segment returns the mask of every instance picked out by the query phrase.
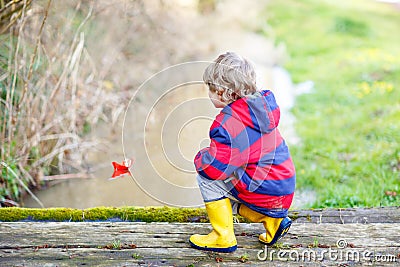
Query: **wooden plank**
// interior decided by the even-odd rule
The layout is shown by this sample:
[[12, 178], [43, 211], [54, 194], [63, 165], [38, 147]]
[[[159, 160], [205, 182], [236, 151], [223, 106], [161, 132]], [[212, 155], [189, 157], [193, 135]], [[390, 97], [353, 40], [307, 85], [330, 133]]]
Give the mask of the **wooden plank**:
[[356, 208], [334, 209], [333, 208], [327, 209], [315, 209], [307, 210], [289, 211], [289, 216], [298, 223], [367, 223], [396, 223], [400, 221], [400, 207], [379, 207], [375, 208]]
[[[320, 224], [300, 223], [294, 223], [289, 233], [280, 243], [279, 248], [268, 248], [265, 254], [265, 247], [257, 241], [257, 235], [263, 231], [263, 226], [259, 224], [238, 223], [234, 226], [238, 241], [238, 251], [229, 254], [204, 252], [191, 248], [187, 240], [194, 233], [208, 233], [210, 229], [210, 224], [192, 223], [169, 223], [94, 222], [62, 223], [50, 222], [46, 223], [34, 222], [14, 222], [12, 223], [0, 223], [0, 266], [77, 266], [81, 265], [96, 266], [137, 266], [141, 265], [160, 266], [227, 266], [242, 266], [246, 265], [263, 266], [268, 262], [268, 266], [298, 266], [305, 262], [309, 266], [338, 266], [338, 262], [333, 260], [331, 256], [327, 254], [330, 250], [342, 253], [342, 264], [352, 264], [356, 263], [363, 266], [392, 266], [400, 263], [400, 230], [400, 223], [394, 224], [381, 223], [369, 224], [340, 224], [324, 223]], [[368, 252], [375, 253], [366, 258], [355, 261], [344, 257], [344, 252], [359, 256]], [[370, 260], [374, 255], [393, 256], [390, 262], [375, 262]], [[346, 248], [337, 248], [338, 239], [349, 244]], [[272, 262], [268, 257], [263, 261], [264, 255], [275, 256]], [[314, 259], [303, 260], [304, 256], [308, 257], [313, 255]], [[246, 264], [239, 261], [245, 257], [247, 258]], [[111, 249], [118, 248], [118, 243], [121, 249]], [[216, 262], [221, 258], [222, 262]]]
[[[222, 266], [265, 266], [267, 261], [259, 261], [256, 257], [255, 251], [247, 251], [241, 250], [241, 253], [249, 253], [249, 260], [245, 262], [240, 261], [242, 255], [237, 252], [226, 254], [220, 254], [203, 252], [190, 249], [169, 249], [160, 248], [156, 249], [144, 249], [113, 251], [104, 251], [92, 249], [71, 249], [67, 251], [58, 249], [41, 250], [36, 252], [21, 250], [12, 253], [12, 256], [8, 257], [6, 262], [8, 266], [16, 265], [21, 266], [80, 266], [84, 265], [89, 266], [192, 266]], [[299, 266], [298, 262], [272, 261], [268, 261], [268, 266]], [[313, 263], [309, 266], [320, 266], [320, 263]]]
[[[188, 248], [183, 249], [149, 248], [140, 248], [133, 250], [109, 250], [87, 249], [69, 249], [51, 248], [37, 250], [22, 249], [7, 253], [11, 256], [0, 258], [0, 265], [5, 266], [78, 266], [84, 265], [91, 266], [135, 266], [139, 265], [150, 266], [188, 266], [192, 264], [195, 266], [263, 266], [301, 266], [305, 264], [308, 266], [380, 266], [395, 266], [399, 263], [394, 261], [383, 262], [380, 260], [372, 261], [367, 257], [360, 262], [351, 260], [340, 260], [345, 258], [347, 253], [352, 256], [355, 250], [361, 255], [365, 252], [359, 249], [345, 250], [338, 254], [333, 254], [338, 260], [330, 260], [325, 253], [323, 260], [320, 256], [324, 249], [314, 249], [300, 248], [286, 252], [286, 258], [282, 257], [278, 259], [275, 252], [275, 260], [270, 260], [269, 258], [263, 259], [264, 254], [258, 259], [259, 250], [239, 249], [233, 253], [226, 254], [218, 253], [203, 252]], [[296, 260], [293, 251], [297, 252], [298, 255], [311, 255], [310, 251], [315, 251], [315, 258], [308, 259], [304, 259], [300, 257]], [[247, 261], [242, 263], [241, 258], [247, 254]], [[294, 260], [289, 259], [289, 255], [293, 258]], [[385, 251], [386, 255], [389, 251]]]
[[[187, 239], [194, 233], [207, 234], [211, 228], [209, 224], [195, 223], [177, 223], [173, 224], [155, 223], [103, 223], [99, 222], [91, 223], [86, 222], [72, 223], [39, 223], [17, 222], [15, 223], [0, 223], [0, 248], [36, 246], [41, 246], [46, 244], [50, 246], [61, 246], [67, 244], [95, 247], [104, 246], [115, 240], [119, 240], [124, 243], [134, 243], [138, 246], [144, 247], [163, 246], [175, 247], [187, 246]], [[293, 224], [285, 240], [288, 245], [296, 245], [300, 239], [303, 246], [313, 243], [317, 239], [321, 239], [328, 245], [334, 245], [338, 239], [345, 239], [359, 246], [370, 247], [399, 246], [400, 235], [399, 224], [386, 224], [378, 223], [376, 224], [301, 224]], [[246, 243], [252, 240], [256, 243], [256, 237], [263, 232], [263, 224], [243, 223], [235, 224], [235, 232], [238, 238], [247, 239]]]

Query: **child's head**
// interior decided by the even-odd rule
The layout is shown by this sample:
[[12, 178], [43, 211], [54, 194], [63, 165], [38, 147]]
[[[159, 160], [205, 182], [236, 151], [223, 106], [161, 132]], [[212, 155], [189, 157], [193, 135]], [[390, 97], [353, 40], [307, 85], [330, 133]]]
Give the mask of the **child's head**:
[[[228, 52], [221, 55], [211, 64], [207, 67], [203, 75], [203, 81], [208, 85], [210, 92], [210, 99], [212, 94], [215, 94], [219, 101], [224, 105], [228, 104], [242, 97], [253, 94], [257, 91], [256, 84], [256, 75], [253, 67], [248, 60], [232, 52]], [[215, 106], [214, 100], [213, 102]]]

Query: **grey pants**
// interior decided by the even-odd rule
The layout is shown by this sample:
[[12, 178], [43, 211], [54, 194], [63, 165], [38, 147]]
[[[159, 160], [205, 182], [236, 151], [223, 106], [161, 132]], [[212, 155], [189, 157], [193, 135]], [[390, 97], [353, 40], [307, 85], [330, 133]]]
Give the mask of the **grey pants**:
[[234, 197], [230, 191], [233, 187], [231, 180], [235, 178], [229, 178], [225, 180], [211, 180], [198, 175], [197, 178], [198, 183], [203, 199], [205, 203], [214, 201], [219, 200], [225, 198], [229, 198], [231, 202], [233, 214], [238, 214], [238, 209], [240, 202]]

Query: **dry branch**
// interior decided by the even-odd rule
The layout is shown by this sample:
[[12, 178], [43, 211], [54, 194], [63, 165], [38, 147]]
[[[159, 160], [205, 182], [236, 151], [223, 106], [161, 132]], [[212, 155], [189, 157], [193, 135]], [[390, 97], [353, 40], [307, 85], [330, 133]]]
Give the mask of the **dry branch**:
[[2, 34], [6, 32], [12, 25], [16, 23], [19, 18], [22, 17], [26, 10], [30, 5], [32, 1], [33, 0], [3, 0], [1, 1], [0, 2], [0, 34]]
[[93, 176], [89, 174], [85, 173], [73, 173], [69, 174], [64, 174], [48, 176], [43, 176], [41, 180], [44, 181], [51, 181], [60, 180], [79, 179], [86, 179], [93, 178]]

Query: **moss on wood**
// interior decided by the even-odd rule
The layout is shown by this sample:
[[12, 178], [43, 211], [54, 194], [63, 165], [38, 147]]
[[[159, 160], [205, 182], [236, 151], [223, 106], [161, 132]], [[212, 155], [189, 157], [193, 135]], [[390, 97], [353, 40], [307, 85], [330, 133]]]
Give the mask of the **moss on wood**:
[[100, 207], [84, 209], [58, 208], [39, 209], [10, 207], [12, 208], [0, 208], [0, 221], [6, 222], [30, 220], [35, 221], [72, 221], [76, 222], [83, 221], [101, 221], [108, 220], [154, 222], [207, 222], [208, 220], [207, 215], [205, 210], [201, 208], [182, 208], [160, 207]]
[[[205, 208], [184, 208], [162, 207], [99, 207], [84, 209], [58, 208], [38, 209], [9, 207], [11, 208], [0, 208], [0, 222], [31, 221], [57, 221], [61, 222], [66, 221], [76, 222], [91, 221], [122, 221], [145, 222], [209, 222]], [[288, 215], [294, 222], [302, 223], [397, 223], [400, 219], [400, 207], [380, 207], [376, 208], [323, 209], [305, 210], [290, 210]], [[251, 222], [241, 216], [235, 216], [238, 222]]]

